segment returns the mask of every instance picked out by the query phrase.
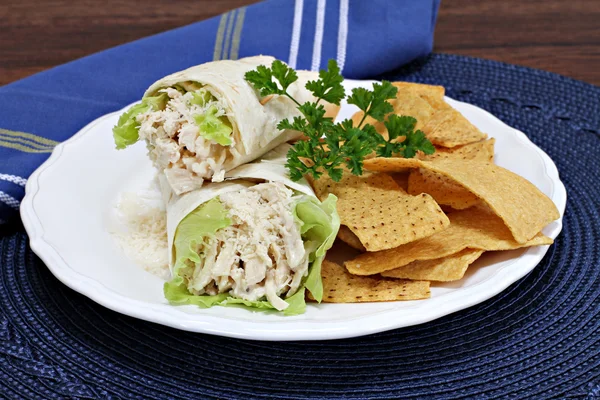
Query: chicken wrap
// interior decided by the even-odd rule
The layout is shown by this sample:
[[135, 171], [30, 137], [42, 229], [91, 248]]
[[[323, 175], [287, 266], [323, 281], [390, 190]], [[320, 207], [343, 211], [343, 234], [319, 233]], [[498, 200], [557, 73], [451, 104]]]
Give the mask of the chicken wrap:
[[[276, 129], [281, 120], [300, 115], [292, 100], [284, 96], [270, 96], [261, 100], [260, 94], [245, 79], [245, 73], [262, 65], [270, 66], [275, 59], [267, 56], [255, 56], [234, 61], [228, 60], [211, 62], [169, 75], [150, 86], [139, 103], [123, 114], [113, 129], [114, 140], [119, 150], [142, 139], [146, 142], [149, 156], [159, 171], [163, 171], [170, 186], [176, 194], [182, 194], [201, 187], [205, 180], [222, 181], [226, 172], [238, 166], [256, 159], [277, 146], [300, 136], [298, 131]], [[317, 79], [316, 72], [298, 71], [298, 80], [287, 89], [299, 102], [314, 101], [313, 95], [304, 87], [309, 79]]]
[[305, 311], [305, 288], [318, 301], [322, 299], [321, 264], [339, 229], [339, 218], [336, 211], [336, 198], [332, 195], [323, 202], [319, 201], [306, 181], [294, 182], [287, 177], [284, 161], [287, 144], [268, 154], [262, 161], [244, 165], [228, 173], [224, 182], [207, 184], [200, 189], [181, 195], [172, 192], [165, 177], [159, 175], [164, 198], [167, 203], [167, 226], [170, 254], [171, 280], [164, 285], [164, 296], [173, 304], [192, 304], [204, 307], [240, 304], [256, 309], [275, 309], [291, 316]]

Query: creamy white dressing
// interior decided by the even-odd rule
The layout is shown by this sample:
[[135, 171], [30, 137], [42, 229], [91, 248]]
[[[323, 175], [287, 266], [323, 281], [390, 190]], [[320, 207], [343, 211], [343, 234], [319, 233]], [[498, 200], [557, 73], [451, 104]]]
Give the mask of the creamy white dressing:
[[299, 226], [292, 214], [292, 207], [295, 199], [291, 190], [281, 183], [272, 182], [260, 184], [240, 191], [224, 193], [219, 197], [232, 221], [231, 225], [218, 231], [213, 238], [207, 238], [197, 249], [203, 260], [196, 265], [190, 265], [185, 274], [189, 291], [195, 295], [229, 293], [234, 297], [254, 301], [266, 298], [278, 310], [284, 310], [289, 305], [281, 298], [292, 296], [298, 289], [302, 280], [308, 273], [308, 255], [304, 248]]
[[[136, 117], [140, 125], [139, 136], [146, 141], [150, 158], [158, 169], [164, 171], [171, 186], [176, 194], [180, 194], [202, 187], [204, 180], [216, 177], [215, 181], [222, 181], [225, 172], [223, 166], [235, 144], [228, 146], [223, 146], [200, 135], [194, 116], [205, 114], [210, 107], [216, 107], [217, 111], [216, 116], [227, 116], [222, 103], [214, 99], [203, 105], [192, 104], [193, 92], [182, 93], [174, 88], [166, 88], [159, 91], [167, 94], [169, 99], [164, 110], [150, 111], [141, 114]], [[198, 89], [194, 84], [186, 89]], [[233, 133], [230, 138], [235, 141]]]

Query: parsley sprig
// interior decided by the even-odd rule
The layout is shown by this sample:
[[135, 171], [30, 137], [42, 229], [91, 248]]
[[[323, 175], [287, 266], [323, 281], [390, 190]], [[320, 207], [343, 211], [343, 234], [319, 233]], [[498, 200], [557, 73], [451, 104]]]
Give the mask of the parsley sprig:
[[[287, 154], [287, 166], [292, 180], [297, 181], [307, 174], [318, 180], [325, 171], [334, 181], [338, 181], [343, 177], [344, 166], [354, 175], [362, 175], [364, 158], [374, 151], [379, 157], [391, 157], [395, 155], [411, 158], [421, 151], [428, 155], [434, 153], [434, 147], [420, 130], [415, 131], [416, 120], [412, 117], [395, 115], [390, 100], [396, 98], [397, 88], [387, 81], [373, 85], [373, 90], [358, 87], [352, 90], [346, 102], [356, 105], [363, 113], [363, 119], [355, 126], [352, 120], [348, 119], [336, 124], [333, 119], [325, 116], [326, 111], [322, 101], [338, 105], [346, 96], [341, 73], [335, 60], [329, 60], [328, 69], [319, 71], [319, 79], [307, 82], [306, 87], [315, 97], [317, 101], [300, 104], [288, 91], [289, 86], [298, 80], [296, 72], [281, 61], [276, 60], [270, 67], [260, 66], [255, 70], [246, 73], [245, 77], [259, 92], [262, 97], [277, 95], [286, 96], [296, 103], [301, 116], [279, 121], [278, 129], [292, 129], [303, 133], [308, 139], [296, 142]], [[374, 126], [365, 122], [367, 117], [383, 122], [388, 132], [388, 139], [378, 133]]]

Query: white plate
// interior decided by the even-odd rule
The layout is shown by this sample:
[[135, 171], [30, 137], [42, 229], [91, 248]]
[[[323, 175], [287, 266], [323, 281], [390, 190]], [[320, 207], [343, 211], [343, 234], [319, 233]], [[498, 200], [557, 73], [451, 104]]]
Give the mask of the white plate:
[[[479, 303], [497, 294], [532, 270], [548, 250], [548, 246], [484, 255], [459, 282], [432, 285], [431, 299], [418, 301], [352, 304], [309, 304], [306, 313], [300, 316], [284, 317], [275, 313], [252, 312], [241, 308], [219, 307], [200, 309], [193, 306], [170, 306], [162, 295], [163, 281], [147, 272], [127, 259], [108, 232], [108, 217], [119, 193], [147, 184], [154, 172], [146, 157], [144, 143], [139, 143], [124, 151], [115, 151], [111, 130], [123, 110], [103, 116], [89, 124], [69, 140], [57, 146], [48, 160], [29, 178], [21, 208], [21, 214], [33, 251], [43, 260], [54, 275], [66, 285], [108, 308], [127, 315], [185, 330], [240, 338], [262, 340], [310, 340], [354, 337], [427, 322]], [[531, 181], [554, 201], [561, 213], [561, 219], [547, 226], [543, 232], [554, 239], [560, 233], [566, 200], [566, 192], [553, 161], [522, 133], [508, 126], [487, 112], [469, 104], [447, 99], [449, 103], [483, 131], [496, 138], [496, 162]], [[353, 106], [343, 105], [340, 117], [349, 117], [355, 110]], [[371, 86], [369, 82], [346, 81], [346, 87]]]

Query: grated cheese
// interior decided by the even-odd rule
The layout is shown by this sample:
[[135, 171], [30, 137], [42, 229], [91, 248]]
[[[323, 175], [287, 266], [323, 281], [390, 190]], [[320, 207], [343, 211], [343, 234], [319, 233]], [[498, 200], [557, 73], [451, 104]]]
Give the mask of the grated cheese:
[[120, 247], [128, 258], [152, 274], [166, 280], [170, 279], [170, 272], [168, 264], [168, 251], [166, 217], [166, 212], [157, 189], [153, 187], [139, 193], [126, 192], [121, 194], [115, 208], [115, 212], [118, 226], [112, 233]]

